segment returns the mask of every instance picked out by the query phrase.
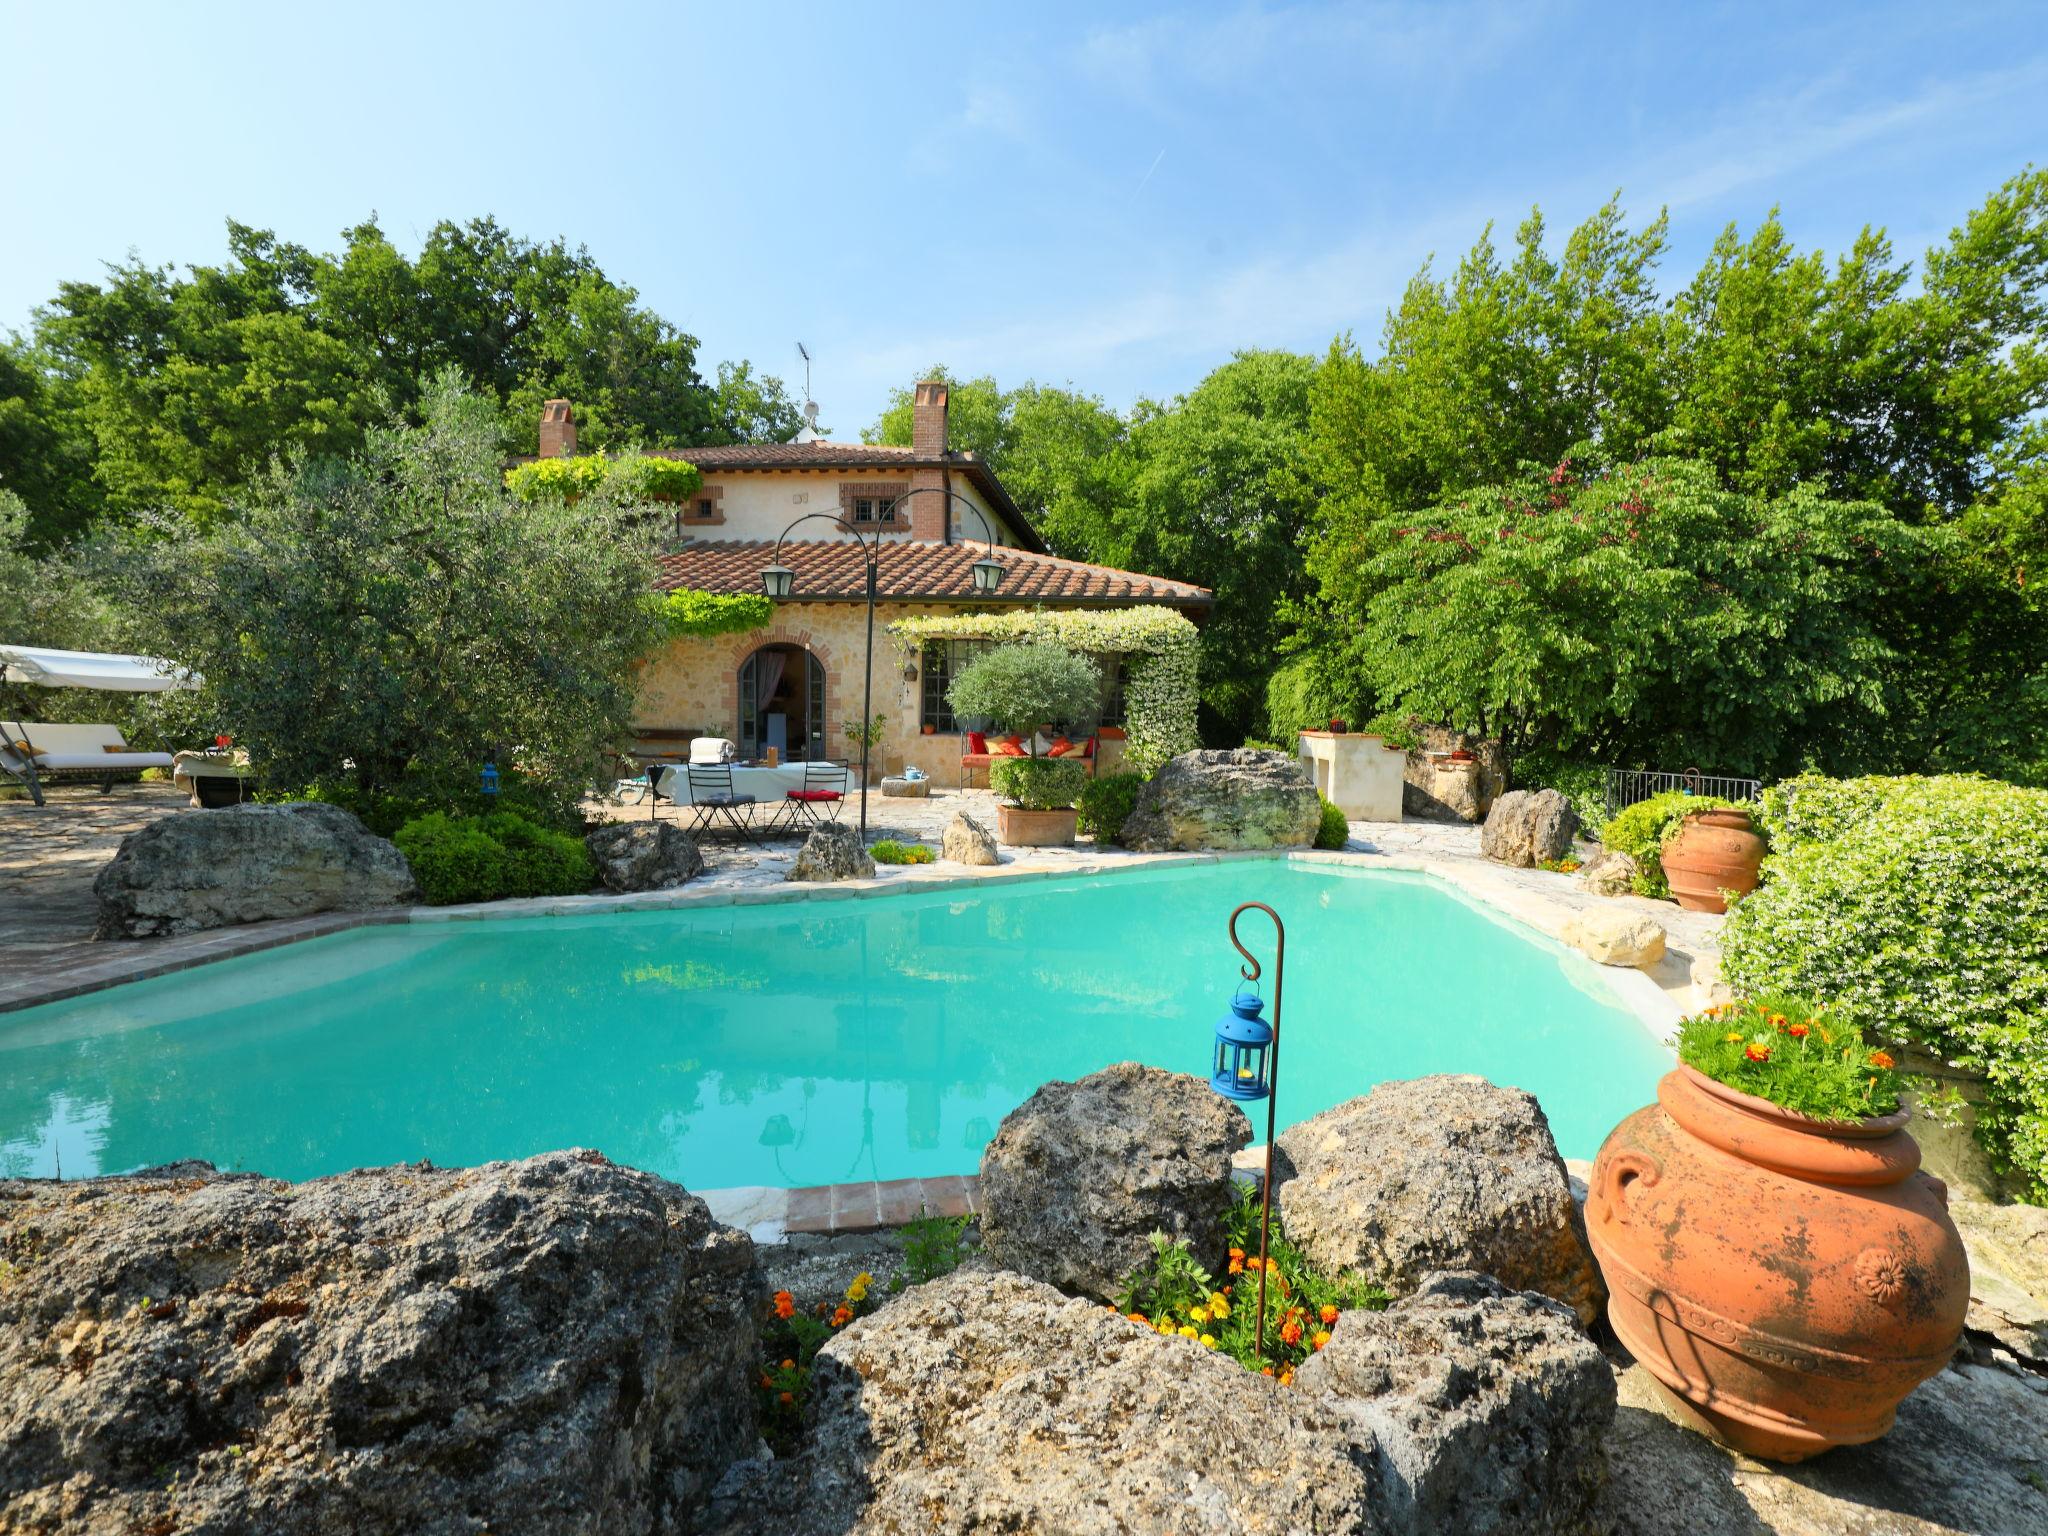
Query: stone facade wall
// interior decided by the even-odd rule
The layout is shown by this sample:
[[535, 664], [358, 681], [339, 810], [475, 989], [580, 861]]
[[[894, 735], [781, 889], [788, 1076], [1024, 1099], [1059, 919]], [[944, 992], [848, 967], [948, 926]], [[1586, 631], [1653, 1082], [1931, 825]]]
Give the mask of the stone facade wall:
[[[792, 521], [810, 512], [836, 516], [855, 496], [900, 495], [911, 488], [950, 489], [976, 509], [978, 517], [938, 494], [919, 494], [900, 506], [896, 525], [882, 525], [883, 534], [935, 542], [944, 540], [949, 513], [956, 541], [977, 545], [984, 540], [984, 518], [998, 545], [1015, 545], [1016, 539], [967, 473], [905, 467], [901, 470], [879, 467], [763, 471], [705, 470], [704, 486], [687, 500], [678, 531], [703, 540], [775, 540]], [[852, 537], [821, 521], [809, 521], [791, 536], [809, 542]], [[715, 512], [709, 520], [698, 516], [698, 502], [712, 500]]]
[[[648, 731], [690, 730], [738, 740], [738, 670], [748, 657], [764, 646], [787, 644], [809, 650], [827, 669], [823, 719], [832, 756], [849, 755], [841, 724], [859, 716], [866, 615], [863, 602], [782, 604], [768, 627], [746, 633], [674, 639], [641, 668], [634, 724]], [[904, 675], [911, 667], [886, 626], [902, 618], [930, 613], [930, 608], [899, 603], [878, 603], [876, 611], [872, 710], [887, 717], [882, 740], [870, 759], [873, 773], [895, 773], [915, 763], [943, 787], [959, 782], [962, 739], [958, 733], [920, 733], [921, 677]], [[1121, 756], [1122, 741], [1101, 742], [1102, 765], [1113, 768]], [[985, 771], [976, 770], [969, 782], [985, 783]]]

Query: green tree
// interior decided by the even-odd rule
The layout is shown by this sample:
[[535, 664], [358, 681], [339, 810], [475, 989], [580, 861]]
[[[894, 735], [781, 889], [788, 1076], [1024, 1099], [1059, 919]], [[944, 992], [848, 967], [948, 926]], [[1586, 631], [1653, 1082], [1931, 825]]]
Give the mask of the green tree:
[[82, 533], [98, 511], [103, 497], [91, 476], [92, 443], [79, 410], [75, 382], [57, 371], [51, 358], [35, 344], [13, 337], [0, 341], [0, 489], [17, 494], [26, 509], [17, 535], [30, 549], [48, 549]]
[[419, 402], [424, 424], [373, 426], [360, 453], [344, 462], [301, 454], [262, 473], [229, 517], [204, 530], [167, 519], [156, 538], [133, 540], [109, 559], [108, 579], [161, 648], [204, 674], [203, 702], [276, 786], [333, 785], [359, 795], [473, 784], [480, 764], [489, 759], [565, 800], [600, 781], [630, 719], [635, 661], [662, 631], [649, 591], [652, 555], [632, 531], [632, 511], [594, 491], [571, 508], [555, 498], [523, 502], [504, 488], [498, 413], [451, 368], [430, 383]]

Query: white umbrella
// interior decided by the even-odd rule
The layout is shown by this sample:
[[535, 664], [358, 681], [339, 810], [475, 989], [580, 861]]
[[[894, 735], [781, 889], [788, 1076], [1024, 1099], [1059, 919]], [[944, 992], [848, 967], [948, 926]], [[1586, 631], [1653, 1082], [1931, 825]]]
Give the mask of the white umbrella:
[[134, 693], [197, 689], [202, 679], [176, 662], [156, 657], [71, 651], [0, 644], [0, 682]]

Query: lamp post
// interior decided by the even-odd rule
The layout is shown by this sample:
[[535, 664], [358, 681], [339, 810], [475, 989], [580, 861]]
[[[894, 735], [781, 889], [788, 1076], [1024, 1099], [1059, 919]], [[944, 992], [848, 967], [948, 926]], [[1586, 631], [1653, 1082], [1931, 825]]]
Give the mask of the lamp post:
[[1263, 1358], [1263, 1328], [1265, 1320], [1277, 1097], [1277, 1074], [1284, 972], [1285, 926], [1274, 909], [1261, 902], [1245, 902], [1229, 916], [1229, 939], [1247, 963], [1240, 969], [1244, 983], [1257, 983], [1263, 971], [1258, 960], [1237, 936], [1237, 921], [1247, 910], [1260, 910], [1271, 919], [1277, 932], [1271, 1023], [1260, 1017], [1263, 1004], [1256, 994], [1245, 998], [1242, 984], [1231, 1000], [1231, 1011], [1216, 1026], [1211, 1085], [1216, 1092], [1241, 1104], [1265, 1100], [1268, 1106], [1259, 1252], [1259, 1289], [1255, 1327], [1255, 1353]]
[[[867, 841], [867, 796], [873, 729], [871, 712], [873, 635], [881, 542], [880, 528], [866, 537], [841, 514], [820, 512], [804, 514], [793, 520], [779, 535], [771, 563], [760, 572], [765, 595], [774, 601], [786, 600], [794, 594], [795, 572], [781, 563], [782, 547], [792, 529], [813, 518], [830, 521], [853, 537], [862, 550], [865, 572], [866, 629], [861, 736], [860, 839], [864, 847]], [[917, 494], [940, 494], [973, 510], [988, 533], [986, 552], [971, 568], [976, 595], [992, 596], [1001, 583], [1005, 568], [994, 556], [993, 530], [977, 506], [958, 493], [938, 487], [914, 488], [890, 503], [883, 520], [893, 523], [896, 508]]]

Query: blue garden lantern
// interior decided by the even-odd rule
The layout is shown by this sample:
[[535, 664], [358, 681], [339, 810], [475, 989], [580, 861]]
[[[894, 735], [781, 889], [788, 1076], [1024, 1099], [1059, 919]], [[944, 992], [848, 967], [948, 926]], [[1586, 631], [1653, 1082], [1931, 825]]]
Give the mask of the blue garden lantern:
[[[1238, 905], [1229, 918], [1229, 938], [1246, 963], [1239, 969], [1242, 980], [1231, 1000], [1229, 1013], [1216, 1024], [1211, 1086], [1219, 1094], [1242, 1104], [1264, 1100], [1268, 1105], [1261, 1212], [1255, 1354], [1263, 1356], [1277, 1105], [1278, 1056], [1284, 979], [1285, 931], [1277, 912], [1265, 903], [1251, 902]], [[1248, 909], [1264, 912], [1276, 927], [1272, 1016], [1270, 1024], [1263, 1016], [1263, 1002], [1256, 992], [1245, 991], [1263, 975], [1260, 962], [1237, 936], [1237, 921]]]
[[494, 762], [486, 762], [481, 769], [480, 778], [480, 791], [486, 795], [496, 795], [499, 791], [499, 771]]
[[1241, 990], [1232, 998], [1229, 1012], [1216, 1024], [1211, 1086], [1218, 1093], [1237, 1102], [1255, 1102], [1267, 1098], [1271, 1090], [1269, 1070], [1274, 1029], [1263, 1017], [1263, 999]]

